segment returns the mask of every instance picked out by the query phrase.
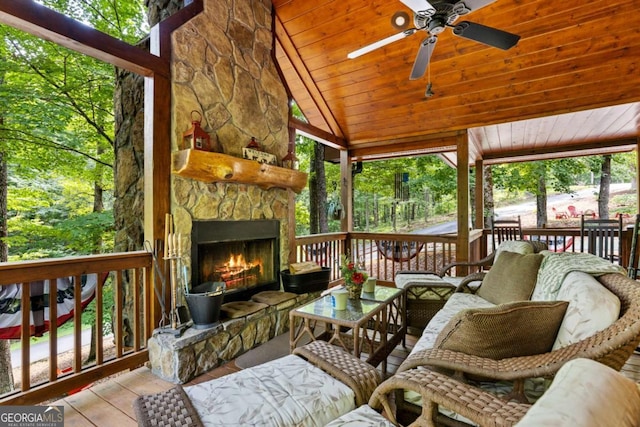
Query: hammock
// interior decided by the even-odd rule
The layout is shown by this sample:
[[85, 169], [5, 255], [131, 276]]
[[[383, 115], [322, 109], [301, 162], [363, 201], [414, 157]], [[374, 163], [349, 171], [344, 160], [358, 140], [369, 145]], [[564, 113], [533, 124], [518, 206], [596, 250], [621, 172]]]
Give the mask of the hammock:
[[[22, 319], [21, 306], [22, 284], [11, 284], [0, 287], [0, 339], [20, 339]], [[41, 336], [49, 330], [50, 326], [49, 303], [49, 296], [50, 280], [33, 282], [29, 283], [31, 308], [30, 319], [30, 336]], [[74, 316], [74, 277], [66, 277], [57, 279], [57, 315], [56, 323], [59, 327]], [[101, 285], [105, 283], [108, 273], [102, 273], [99, 278], [97, 274], [81, 275], [81, 306], [83, 310], [94, 298], [97, 284], [99, 279]]]
[[376, 240], [376, 243], [379, 253], [387, 259], [390, 259], [396, 262], [407, 261], [414, 258], [422, 249], [425, 243], [413, 241], [405, 242], [382, 240]]

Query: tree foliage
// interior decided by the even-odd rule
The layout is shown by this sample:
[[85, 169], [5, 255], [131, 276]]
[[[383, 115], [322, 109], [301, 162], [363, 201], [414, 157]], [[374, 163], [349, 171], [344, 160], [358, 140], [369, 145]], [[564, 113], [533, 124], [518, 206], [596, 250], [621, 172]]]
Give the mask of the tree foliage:
[[[9, 170], [9, 191], [8, 202], [10, 259], [24, 259], [82, 254], [109, 251], [113, 248], [113, 221], [111, 207], [113, 196], [113, 106], [114, 68], [109, 65], [6, 26], [0, 26], [0, 52], [5, 60], [0, 65], [0, 72], [4, 77], [0, 92], [5, 105], [0, 133], [0, 149], [6, 153]], [[77, 0], [44, 0], [44, 5], [104, 32], [130, 42], [138, 41], [147, 29], [142, 1], [121, 2]], [[106, 209], [102, 212], [93, 212], [93, 202], [96, 186], [105, 192]], [[96, 241], [104, 242], [104, 246], [96, 248]]]

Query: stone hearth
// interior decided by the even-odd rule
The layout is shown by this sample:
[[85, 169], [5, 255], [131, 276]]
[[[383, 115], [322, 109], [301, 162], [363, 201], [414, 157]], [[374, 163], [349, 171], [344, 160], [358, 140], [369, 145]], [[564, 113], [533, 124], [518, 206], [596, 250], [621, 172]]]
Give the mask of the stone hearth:
[[220, 324], [212, 328], [199, 330], [190, 327], [179, 337], [166, 333], [155, 333], [148, 343], [150, 365], [153, 373], [167, 381], [178, 384], [182, 384], [218, 366], [234, 359], [243, 353], [289, 330], [289, 311], [318, 297], [320, 292], [301, 294], [287, 301], [264, 308], [248, 316], [232, 319], [223, 319]]

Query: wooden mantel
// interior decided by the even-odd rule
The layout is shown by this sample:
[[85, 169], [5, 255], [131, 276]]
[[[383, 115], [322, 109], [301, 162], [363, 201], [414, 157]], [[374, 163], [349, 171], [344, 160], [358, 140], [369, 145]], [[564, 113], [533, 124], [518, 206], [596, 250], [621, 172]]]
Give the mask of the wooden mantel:
[[235, 157], [219, 153], [191, 149], [187, 149], [172, 153], [172, 174], [207, 182], [221, 182], [253, 184], [265, 189], [269, 189], [274, 187], [290, 189], [299, 194], [306, 185], [307, 181], [307, 174], [302, 172]]

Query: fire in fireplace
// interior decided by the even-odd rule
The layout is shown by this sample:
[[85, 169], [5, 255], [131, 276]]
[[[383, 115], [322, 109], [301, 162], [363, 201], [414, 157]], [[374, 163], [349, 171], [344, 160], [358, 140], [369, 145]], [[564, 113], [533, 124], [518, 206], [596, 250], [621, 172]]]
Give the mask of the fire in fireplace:
[[192, 231], [192, 287], [205, 282], [224, 282], [226, 286], [224, 302], [247, 300], [254, 294], [264, 290], [276, 290], [280, 288], [278, 279], [280, 227], [278, 220], [222, 221], [194, 221]]

